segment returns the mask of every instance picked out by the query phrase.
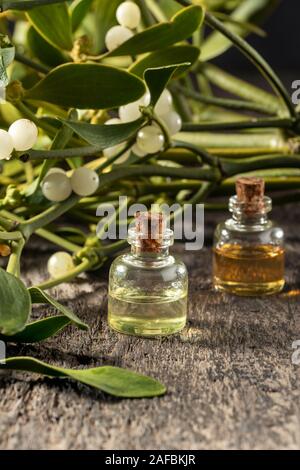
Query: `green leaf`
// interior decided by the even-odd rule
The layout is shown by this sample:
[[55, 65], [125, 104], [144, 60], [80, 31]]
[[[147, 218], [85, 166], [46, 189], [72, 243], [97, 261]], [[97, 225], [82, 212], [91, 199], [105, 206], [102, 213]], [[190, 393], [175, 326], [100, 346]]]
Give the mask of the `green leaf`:
[[0, 9], [1, 11], [5, 11], [10, 9], [19, 10], [26, 10], [40, 6], [42, 2], [44, 5], [48, 5], [57, 3], [61, 3], [65, 1], [66, 0], [0, 0]]
[[200, 52], [199, 48], [193, 46], [187, 45], [177, 45], [179, 46], [174, 46], [154, 52], [133, 63], [129, 71], [133, 74], [143, 78], [144, 73], [147, 69], [171, 66], [174, 64], [179, 64], [183, 63], [188, 64], [180, 67], [174, 74], [174, 78], [182, 74], [185, 70], [189, 68], [189, 64], [193, 65], [197, 60], [199, 56]]
[[116, 11], [118, 7], [124, 0], [96, 0], [96, 7], [94, 15], [95, 27], [94, 26], [95, 33], [94, 31], [95, 39], [94, 37], [96, 51], [102, 51], [105, 47], [105, 37], [109, 29], [113, 26], [117, 24], [116, 15]]
[[60, 4], [49, 5], [38, 7], [31, 10], [26, 14], [29, 20], [41, 36], [53, 46], [61, 49], [70, 51], [73, 46], [71, 19], [69, 13], [68, 8], [66, 3], [58, 3]]
[[51, 67], [55, 67], [61, 64], [66, 62], [66, 59], [60, 50], [53, 46], [48, 42], [31, 26], [28, 30], [27, 35], [27, 42], [31, 52], [40, 62], [46, 65]]
[[144, 78], [151, 95], [151, 105], [154, 107], [159, 99], [163, 91], [174, 74], [177, 70], [183, 67], [184, 68], [188, 67], [191, 64], [187, 63], [182, 63], [184, 64], [172, 65], [165, 67], [163, 67], [148, 69], [145, 71]]
[[11, 44], [9, 39], [7, 35], [0, 34], [0, 86], [7, 86], [9, 82], [9, 80], [6, 71], [7, 67], [13, 62], [15, 55], [15, 47]]
[[29, 357], [6, 358], [5, 363], [0, 363], [0, 369], [19, 370], [36, 373], [52, 377], [57, 377], [64, 378], [68, 377], [79, 381], [85, 384], [96, 388], [106, 393], [117, 397], [128, 398], [148, 398], [162, 395], [166, 393], [166, 387], [156, 380], [152, 378], [121, 368], [108, 366], [104, 366], [96, 368], [75, 370], [52, 366], [39, 360]]
[[[231, 41], [218, 32], [213, 32], [203, 43], [202, 47], [201, 58], [202, 61], [209, 61], [220, 55], [230, 48], [232, 45]], [[267, 6], [269, 8], [270, 0], [245, 0], [236, 8], [230, 16], [234, 21], [246, 21], [252, 18], [259, 13], [261, 13]], [[237, 24], [234, 24], [227, 22], [226, 25], [228, 29], [242, 37], [247, 36], [248, 32], [244, 27]]]
[[31, 301], [30, 296], [24, 284], [16, 277], [0, 268], [0, 296], [1, 300], [0, 307], [0, 333], [9, 336], [16, 334], [24, 329], [31, 312]]
[[89, 328], [88, 325], [83, 322], [68, 308], [61, 304], [48, 294], [36, 287], [32, 287], [28, 289], [33, 305], [34, 304], [48, 304], [53, 306], [79, 328], [83, 330], [87, 330]]
[[162, 11], [167, 18], [169, 18], [175, 15], [182, 7], [176, 0], [164, 0], [161, 2], [159, 2], [159, 6]]
[[106, 55], [106, 57], [121, 56], [131, 55], [132, 56], [168, 47], [190, 37], [194, 31], [198, 29], [202, 23], [204, 15], [201, 7], [196, 5], [182, 9], [174, 16], [170, 22], [157, 24], [132, 37], [120, 46]]
[[78, 29], [88, 12], [93, 2], [93, 0], [74, 0], [70, 7], [71, 16], [72, 28], [73, 32], [74, 32]]
[[96, 125], [81, 122], [71, 121], [62, 121], [68, 126], [77, 134], [92, 145], [97, 146], [99, 150], [109, 148], [119, 144], [133, 137], [142, 126], [144, 122], [143, 118], [138, 119], [138, 120], [128, 123], [112, 125]]
[[131, 74], [126, 71], [117, 68], [99, 64], [64, 64], [54, 69], [43, 79], [32, 88], [25, 93], [26, 99], [41, 100], [67, 107], [73, 107], [79, 109], [101, 109], [117, 107], [138, 100], [145, 92], [145, 86], [142, 80]]
[[23, 331], [16, 334], [12, 336], [8, 336], [0, 335], [0, 339], [6, 342], [19, 343], [35, 343], [43, 341], [55, 335], [64, 328], [72, 322], [65, 316], [61, 315], [42, 319], [28, 324]]

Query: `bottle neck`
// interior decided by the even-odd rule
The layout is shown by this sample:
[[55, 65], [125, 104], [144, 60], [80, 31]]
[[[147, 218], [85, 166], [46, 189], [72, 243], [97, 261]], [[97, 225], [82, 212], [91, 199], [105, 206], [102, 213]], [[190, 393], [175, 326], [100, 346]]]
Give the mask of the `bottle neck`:
[[245, 226], [260, 226], [265, 225], [269, 222], [269, 218], [267, 214], [252, 215], [246, 214], [233, 213], [232, 216], [233, 221], [237, 224]]
[[174, 243], [173, 230], [166, 229], [160, 238], [156, 239], [143, 238], [139, 232], [137, 232], [136, 228], [130, 228], [128, 234], [128, 242], [131, 246], [131, 256], [140, 261], [145, 262], [151, 263], [160, 262], [166, 260], [169, 256], [169, 247]]
[[154, 252], [141, 251], [140, 247], [137, 245], [131, 245], [131, 255], [136, 258], [142, 260], [150, 262], [160, 261], [166, 259], [169, 255], [169, 246], [161, 247], [158, 251]]
[[236, 196], [230, 198], [229, 209], [232, 215], [231, 223], [241, 230], [262, 230], [270, 223], [268, 215], [272, 209], [272, 201], [269, 197], [264, 197], [259, 206], [251, 208], [249, 205], [245, 206], [245, 204], [239, 202]]

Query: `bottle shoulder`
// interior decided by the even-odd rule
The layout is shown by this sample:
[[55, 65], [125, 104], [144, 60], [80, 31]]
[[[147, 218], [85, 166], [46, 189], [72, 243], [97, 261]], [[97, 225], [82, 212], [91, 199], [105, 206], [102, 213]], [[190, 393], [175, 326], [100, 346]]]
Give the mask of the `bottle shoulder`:
[[187, 269], [183, 261], [179, 258], [175, 256], [171, 255], [155, 260], [148, 259], [148, 260], [134, 256], [129, 253], [118, 256], [114, 261], [113, 260], [111, 267], [114, 267], [118, 265], [123, 265], [135, 269], [147, 269], [151, 270], [167, 268], [173, 266], [182, 268], [183, 270], [187, 270]]
[[249, 225], [244, 225], [237, 223], [232, 219], [228, 219], [221, 223], [216, 227], [215, 234], [215, 244], [221, 243], [240, 242], [246, 242], [262, 244], [269, 244], [284, 245], [284, 230], [275, 222], [269, 219], [265, 224]]
[[125, 255], [120, 256], [113, 261], [110, 270], [110, 279], [128, 280], [132, 280], [135, 282], [175, 282], [173, 281], [187, 282], [188, 276], [188, 272], [184, 263], [179, 259], [173, 256], [169, 256], [159, 262], [151, 263], [146, 263], [141, 261], [130, 255]]

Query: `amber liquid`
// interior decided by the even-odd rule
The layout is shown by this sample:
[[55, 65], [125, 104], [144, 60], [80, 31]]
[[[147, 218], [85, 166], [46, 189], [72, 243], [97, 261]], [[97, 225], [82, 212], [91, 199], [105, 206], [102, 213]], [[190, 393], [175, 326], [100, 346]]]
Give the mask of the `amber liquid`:
[[244, 246], [232, 244], [226, 244], [221, 247], [214, 249], [214, 258], [213, 262], [214, 278], [214, 284], [217, 290], [224, 291], [234, 294], [247, 296], [268, 295], [279, 292], [283, 289], [285, 282], [284, 278], [285, 266], [285, 250], [281, 247], [269, 245], [248, 246]]

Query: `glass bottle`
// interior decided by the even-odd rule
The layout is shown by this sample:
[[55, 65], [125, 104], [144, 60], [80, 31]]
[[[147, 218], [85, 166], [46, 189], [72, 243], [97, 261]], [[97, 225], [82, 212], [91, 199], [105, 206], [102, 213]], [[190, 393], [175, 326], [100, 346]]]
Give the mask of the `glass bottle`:
[[184, 263], [169, 254], [169, 248], [173, 243], [173, 231], [167, 228], [164, 216], [159, 213], [144, 212], [146, 213], [137, 213], [134, 227], [129, 229], [128, 241], [131, 246], [131, 253], [120, 256], [113, 263], [110, 270], [109, 283], [108, 314], [108, 320], [110, 327], [121, 333], [150, 337], [168, 335], [176, 333], [183, 329], [186, 323], [187, 313], [188, 278], [187, 271]]
[[243, 296], [249, 296], [270, 295], [281, 291], [285, 284], [285, 264], [284, 233], [282, 229], [269, 220], [268, 214], [272, 209], [272, 200], [264, 195], [265, 189], [264, 180], [255, 178], [240, 178], [236, 183], [237, 195], [230, 199], [229, 207], [232, 217], [217, 227], [215, 234], [213, 257], [213, 279], [214, 285], [217, 290]]

